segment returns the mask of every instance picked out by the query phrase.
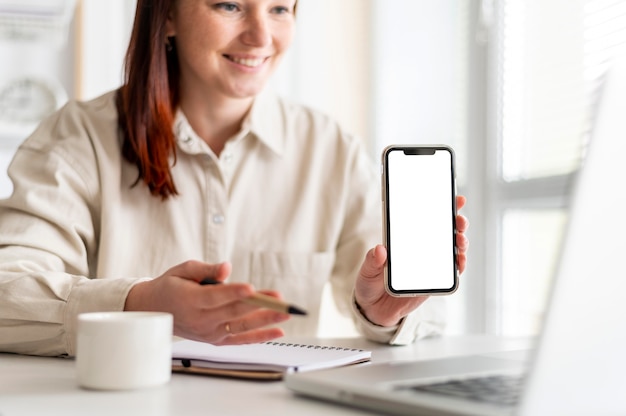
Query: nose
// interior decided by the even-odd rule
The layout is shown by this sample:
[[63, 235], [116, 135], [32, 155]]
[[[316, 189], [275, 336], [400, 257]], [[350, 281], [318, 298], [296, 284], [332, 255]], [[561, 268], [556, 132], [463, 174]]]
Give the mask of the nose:
[[246, 27], [242, 37], [243, 42], [248, 45], [258, 47], [266, 46], [272, 42], [272, 38], [270, 24], [267, 17], [260, 13], [251, 13], [246, 20]]

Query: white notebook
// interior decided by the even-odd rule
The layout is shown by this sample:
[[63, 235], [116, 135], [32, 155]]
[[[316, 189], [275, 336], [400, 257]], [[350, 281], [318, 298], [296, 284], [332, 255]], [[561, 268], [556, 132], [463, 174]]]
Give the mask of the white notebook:
[[174, 343], [173, 348], [173, 371], [214, 375], [264, 379], [279, 379], [287, 372], [298, 372], [337, 367], [371, 360], [371, 351], [332, 346], [300, 344], [279, 342], [269, 342], [253, 344], [217, 346], [211, 344], [187, 340]]

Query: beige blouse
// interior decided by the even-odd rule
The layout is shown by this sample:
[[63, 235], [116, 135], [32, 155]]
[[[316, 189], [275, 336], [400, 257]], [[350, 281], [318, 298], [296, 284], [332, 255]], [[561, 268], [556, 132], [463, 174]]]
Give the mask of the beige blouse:
[[194, 132], [180, 111], [173, 126], [178, 140], [177, 157], [172, 173], [180, 195], [165, 201], [150, 195], [143, 183], [136, 186], [137, 168], [122, 159], [113, 91], [89, 102], [72, 101], [44, 122], [19, 148], [8, 170], [15, 189], [11, 197], [0, 202], [0, 351], [45, 355], [74, 355], [76, 318], [81, 312], [122, 310], [130, 287], [145, 278], [154, 278], [176, 264], [193, 259], [213, 263], [228, 260], [233, 266], [230, 281], [250, 282], [258, 289], [277, 289], [289, 300], [309, 310], [307, 318], [293, 318], [281, 325], [291, 336], [316, 336], [322, 291], [328, 281], [340, 312], [353, 315], [358, 329], [367, 337], [377, 341], [403, 344], [442, 330], [441, 310], [432, 298], [398, 327], [386, 328], [372, 325], [355, 310], [352, 295], [354, 282], [366, 251], [381, 241], [380, 182], [375, 164], [366, 155], [359, 140], [344, 132], [334, 121], [319, 113], [268, 94], [258, 97], [240, 132], [228, 142], [219, 159]]

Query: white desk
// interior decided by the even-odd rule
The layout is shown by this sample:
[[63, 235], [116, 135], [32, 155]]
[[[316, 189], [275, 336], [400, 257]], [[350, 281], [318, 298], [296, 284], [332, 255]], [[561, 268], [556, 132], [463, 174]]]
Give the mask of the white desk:
[[[104, 392], [84, 390], [76, 385], [74, 359], [67, 359], [23, 356], [0, 353], [0, 416], [60, 415], [64, 416], [81, 415], [105, 415], [110, 416], [139, 415], [231, 415], [235, 416], [256, 415], [291, 415], [306, 416], [361, 415], [369, 413], [312, 400], [298, 396], [287, 390], [281, 381], [262, 382], [238, 380], [195, 375], [173, 374], [171, 382], [167, 385], [143, 390], [119, 392]], [[502, 338], [480, 335], [424, 339], [410, 346], [393, 347], [376, 344], [357, 338], [316, 340], [312, 339], [288, 339], [292, 342], [353, 347], [372, 350], [372, 362], [381, 362], [414, 358], [426, 359], [468, 354], [524, 349], [532, 346], [528, 338]]]

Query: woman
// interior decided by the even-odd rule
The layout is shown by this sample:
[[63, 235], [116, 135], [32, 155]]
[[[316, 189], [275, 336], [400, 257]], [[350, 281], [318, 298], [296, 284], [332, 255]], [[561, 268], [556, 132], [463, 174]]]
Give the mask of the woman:
[[[218, 344], [261, 342], [285, 335], [316, 335], [323, 286], [330, 281], [338, 308], [352, 315], [363, 335], [380, 342], [407, 343], [438, 328], [439, 321], [429, 318], [429, 304], [417, 309], [427, 298], [390, 298], [384, 291], [382, 274], [386, 256], [385, 248], [375, 245], [380, 237], [379, 181], [358, 141], [325, 116], [261, 91], [290, 44], [294, 31], [296, 0], [242, 0], [235, 2], [196, 0], [139, 0], [126, 63], [126, 82], [119, 90], [85, 103], [71, 102], [44, 122], [18, 150], [9, 169], [15, 193], [0, 204], [0, 350], [41, 355], [74, 355], [76, 317], [81, 312], [115, 310], [156, 310], [174, 313], [176, 335]], [[242, 303], [257, 288], [273, 296], [282, 296], [310, 311], [304, 319]], [[464, 269], [467, 240], [461, 232], [457, 240], [460, 270]], [[197, 284], [206, 277], [228, 284], [203, 286]], [[461, 215], [456, 220], [460, 232], [466, 229], [467, 221]]]

